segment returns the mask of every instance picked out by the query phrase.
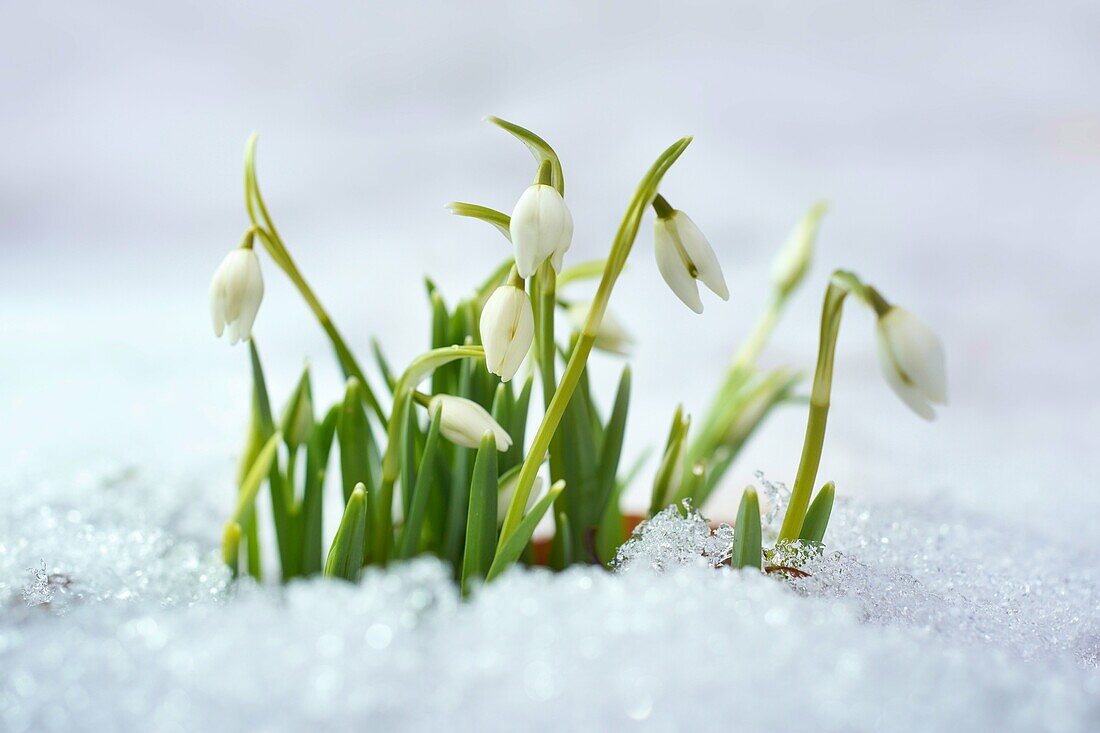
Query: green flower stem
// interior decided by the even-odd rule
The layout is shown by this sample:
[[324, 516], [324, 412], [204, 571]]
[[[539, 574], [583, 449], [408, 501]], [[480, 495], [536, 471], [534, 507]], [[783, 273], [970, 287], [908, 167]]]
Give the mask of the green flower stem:
[[819, 349], [810, 402], [810, 408], [803, 448], [790, 499], [779, 534], [779, 540], [793, 541], [799, 537], [809, 503], [820, 462], [829, 408], [836, 345], [844, 301], [850, 292], [865, 300], [868, 298], [867, 290], [855, 275], [844, 271], [837, 271], [833, 275], [826, 292], [822, 312]]
[[[320, 323], [332, 343], [345, 376], [354, 376], [360, 381], [367, 404], [374, 412], [382, 424], [387, 424], [387, 416], [375, 396], [363, 372], [346, 343], [312, 289], [301, 274], [284, 244], [271, 218], [260, 191], [255, 174], [255, 149], [257, 137], [254, 133], [246, 144], [245, 187], [246, 209], [255, 230], [272, 258], [294, 284]], [[265, 226], [261, 226], [256, 209], [263, 220]]]
[[407, 402], [414, 398], [413, 393], [417, 384], [431, 372], [441, 366], [461, 358], [485, 358], [482, 346], [468, 345], [443, 347], [426, 352], [413, 360], [399, 379], [394, 390], [394, 402], [391, 417], [387, 424], [387, 444], [382, 460], [382, 469], [383, 495], [392, 494], [392, 488], [400, 472], [400, 450], [401, 424]]
[[592, 349], [614, 285], [622, 271], [637, 234], [643, 214], [657, 194], [657, 188], [664, 175], [691, 142], [691, 137], [684, 137], [668, 148], [655, 162], [637, 190], [625, 215], [612, 246], [601, 280], [575, 347], [532, 441], [532, 445], [522, 465], [516, 488], [506, 515], [498, 543], [498, 553], [505, 547], [511, 535], [520, 524], [540, 465], [582, 374]]
[[515, 124], [494, 116], [487, 116], [485, 120], [507, 131], [526, 145], [538, 162], [549, 161], [551, 169], [551, 183], [563, 197], [565, 193], [564, 186], [564, 178], [560, 160], [551, 146], [541, 137], [527, 129]]
[[752, 331], [737, 353], [730, 370], [755, 366], [759, 356], [778, 323], [789, 298], [789, 293], [782, 293], [776, 292], [770, 299], [765, 309], [760, 315]]
[[658, 193], [654, 198], [652, 205], [657, 216], [662, 219], [670, 219], [675, 212], [675, 210], [663, 196]]
[[539, 268], [532, 280], [532, 289], [538, 304], [536, 325], [537, 357], [544, 399], [544, 404], [547, 408], [557, 388], [555, 375], [556, 369], [555, 327], [556, 283], [556, 274], [549, 261], [545, 261]]

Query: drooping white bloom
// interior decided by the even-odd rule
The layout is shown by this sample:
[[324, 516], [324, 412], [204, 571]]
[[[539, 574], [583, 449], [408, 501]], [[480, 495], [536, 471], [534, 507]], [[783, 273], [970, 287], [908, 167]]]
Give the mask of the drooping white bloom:
[[[519, 477], [519, 471], [513, 471], [511, 475], [500, 487], [498, 495], [498, 526], [503, 523], [517, 486]], [[542, 477], [536, 477], [523, 512], [525, 516], [541, 496], [544, 483]]]
[[480, 331], [488, 371], [501, 377], [502, 381], [507, 382], [515, 375], [532, 344], [534, 333], [534, 322], [532, 306], [528, 295], [522, 288], [507, 284], [497, 288], [490, 296], [483, 307], [480, 322]]
[[540, 264], [549, 257], [556, 272], [560, 272], [565, 252], [570, 248], [573, 231], [573, 221], [569, 209], [561, 195], [552, 185], [534, 184], [526, 189], [513, 209], [510, 222], [510, 236], [513, 246], [516, 265], [519, 275], [524, 278], [532, 276]]
[[[594, 347], [606, 352], [623, 355], [628, 354], [633, 343], [633, 337], [621, 322], [610, 311], [605, 310], [594, 339]], [[583, 330], [591, 304], [586, 302], [571, 304], [568, 308], [567, 312], [577, 331]]]
[[660, 273], [673, 292], [694, 312], [702, 314], [703, 308], [696, 280], [700, 281], [723, 300], [728, 300], [729, 294], [722, 271], [714, 252], [704, 235], [689, 217], [681, 211], [675, 210], [669, 217], [657, 217], [654, 230], [656, 259]]
[[877, 321], [877, 340], [879, 364], [887, 382], [908, 407], [927, 420], [935, 419], [933, 404], [946, 405], [947, 395], [944, 350], [939, 337], [919, 318], [900, 307], [892, 306]]
[[441, 408], [440, 432], [445, 438], [457, 445], [469, 448], [479, 448], [482, 436], [487, 432], [493, 432], [498, 451], [505, 451], [511, 446], [512, 440], [508, 434], [481, 405], [467, 399], [451, 395], [437, 394], [429, 400], [429, 412]]
[[264, 288], [258, 255], [249, 247], [238, 247], [228, 254], [216, 270], [211, 281], [209, 292], [211, 314], [214, 331], [219, 338], [226, 330], [231, 344], [250, 339], [252, 327], [263, 297]]

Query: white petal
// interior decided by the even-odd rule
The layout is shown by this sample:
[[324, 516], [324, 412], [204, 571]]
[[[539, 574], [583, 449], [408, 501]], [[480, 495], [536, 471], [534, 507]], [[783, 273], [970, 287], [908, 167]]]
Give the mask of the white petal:
[[658, 268], [663, 278], [675, 294], [692, 310], [697, 313], [703, 313], [703, 307], [696, 282], [687, 269], [669, 231], [669, 220], [658, 218], [654, 228], [655, 252]]
[[556, 273], [560, 273], [562, 269], [564, 257], [566, 253], [570, 248], [573, 234], [573, 219], [570, 210], [562, 198], [561, 203], [562, 228], [561, 232], [551, 257], [551, 263]]
[[212, 278], [209, 290], [210, 309], [212, 324], [216, 337], [220, 338], [223, 335], [225, 327], [225, 319], [223, 293], [219, 276], [220, 268]]
[[498, 451], [508, 450], [512, 442], [508, 434], [491, 416], [482, 406], [470, 400], [450, 395], [435, 395], [430, 400], [429, 409], [436, 409], [437, 404], [441, 410], [440, 432], [443, 436], [455, 444], [469, 448], [479, 448], [482, 436], [491, 431], [494, 435]]
[[671, 218], [672, 225], [679, 237], [681, 244], [695, 267], [698, 280], [704, 283], [711, 291], [724, 300], [729, 300], [729, 292], [720, 265], [712, 248], [705, 236], [690, 218], [683, 211], [676, 211]]
[[516, 313], [516, 317], [512, 325], [513, 330], [511, 339], [504, 357], [500, 374], [502, 381], [507, 382], [511, 380], [519, 369], [524, 359], [529, 352], [533, 341], [534, 331], [534, 322], [532, 306], [529, 299], [523, 291], [519, 291], [522, 296], [522, 301]]
[[512, 212], [509, 227], [517, 269], [521, 277], [527, 278], [533, 275], [538, 266], [553, 252], [555, 241], [547, 241], [547, 228], [552, 229], [552, 236], [558, 236], [553, 217], [547, 217], [544, 208], [544, 189], [548, 189], [557, 195], [557, 191], [551, 187], [536, 184], [528, 187], [517, 202]]
[[921, 391], [905, 380], [896, 363], [890, 346], [884, 334], [883, 329], [879, 328], [877, 334], [877, 351], [880, 368], [886, 381], [902, 401], [919, 416], [927, 420], [934, 420], [935, 412]]
[[879, 331], [887, 341], [895, 362], [913, 386], [921, 392], [927, 400], [935, 404], [946, 404], [947, 394], [944, 351], [941, 341], [934, 331], [915, 315], [901, 308], [895, 306], [879, 319]]
[[533, 313], [529, 297], [522, 289], [509, 285], [498, 288], [491, 294], [482, 311], [480, 322], [480, 332], [486, 355], [486, 365], [489, 372], [500, 376], [505, 383], [513, 377], [530, 348], [534, 332]]
[[509, 286], [503, 286], [495, 289], [484, 305], [479, 323], [479, 330], [484, 351], [487, 370], [491, 373], [500, 375], [507, 348], [508, 335], [501, 328], [500, 323], [507, 318], [506, 311], [509, 299], [508, 289], [516, 289]]
[[244, 284], [241, 295], [238, 331], [242, 340], [250, 339], [253, 325], [262, 301], [264, 290], [264, 284], [258, 258], [252, 250], [246, 250], [250, 256], [244, 266], [245, 270]]

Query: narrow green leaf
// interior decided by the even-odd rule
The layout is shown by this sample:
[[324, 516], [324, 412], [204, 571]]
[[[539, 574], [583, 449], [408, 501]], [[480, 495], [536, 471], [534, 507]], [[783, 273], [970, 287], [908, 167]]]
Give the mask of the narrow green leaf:
[[613, 560], [619, 547], [626, 540], [623, 524], [623, 516], [619, 505], [623, 484], [616, 483], [606, 504], [596, 531], [596, 552], [600, 562], [606, 565]]
[[323, 568], [323, 490], [332, 444], [335, 438], [336, 427], [342, 408], [342, 403], [332, 407], [310, 437], [306, 453], [306, 475], [301, 514], [302, 530], [301, 538], [302, 546], [301, 570], [304, 575], [320, 573]]
[[[502, 382], [496, 385], [495, 392], [490, 413], [494, 420], [507, 430], [513, 421], [512, 414], [514, 407], [514, 400], [510, 385]], [[509, 433], [513, 440], [513, 446], [498, 456], [499, 471], [503, 474], [519, 462], [518, 453], [512, 450], [515, 446], [515, 436]]]
[[354, 582], [359, 579], [363, 562], [364, 534], [367, 521], [366, 500], [367, 493], [364, 485], [360, 484], [354, 488], [349, 497], [338, 529], [328, 554], [324, 570], [325, 577], [343, 578]]
[[556, 532], [551, 547], [549, 562], [551, 568], [560, 571], [573, 564], [575, 558], [573, 551], [575, 542], [568, 515], [564, 512], [557, 512], [556, 517]]
[[650, 515], [654, 515], [670, 503], [679, 487], [675, 483], [680, 481], [687, 435], [690, 424], [690, 416], [683, 416], [682, 406], [678, 406], [673, 419], [661, 464], [655, 478], [651, 496]]
[[494, 270], [478, 287], [476, 291], [476, 301], [479, 308], [483, 307], [485, 302], [495, 289], [504, 284], [514, 264], [514, 259], [510, 256], [498, 265]]
[[481, 220], [491, 225], [499, 231], [504, 237], [510, 241], [510, 215], [484, 206], [461, 202], [451, 202], [445, 206], [455, 215]]
[[258, 524], [256, 513], [252, 511], [244, 523], [244, 541], [247, 555], [246, 559], [248, 574], [260, 583], [263, 579], [262, 564], [262, 555], [260, 545]]
[[396, 385], [396, 381], [389, 363], [385, 356], [381, 346], [377, 339], [372, 337], [371, 342], [371, 348], [380, 372], [388, 389], [392, 395]]
[[253, 383], [254, 404], [262, 433], [265, 438], [271, 435], [275, 429], [270, 403], [263, 371], [258, 352], [255, 338], [249, 340], [250, 355]]
[[402, 446], [400, 471], [402, 508], [402, 516], [407, 517], [411, 506], [413, 489], [416, 482], [416, 471], [417, 461], [416, 450], [420, 435], [419, 427], [413, 402], [410, 400], [405, 403], [404, 414], [404, 429], [401, 435]]
[[[688, 497], [695, 497], [702, 489], [706, 480], [706, 463], [701, 460], [695, 462], [688, 471], [683, 481], [683, 483], [678, 493]], [[677, 505], [682, 507], [682, 503], [678, 501]]]
[[558, 290], [571, 283], [587, 280], [594, 280], [602, 277], [606, 264], [606, 259], [598, 259], [578, 263], [565, 268], [558, 274], [556, 283]]
[[524, 454], [525, 440], [529, 409], [534, 381], [534, 372], [527, 376], [520, 391], [513, 404], [509, 434], [513, 440], [513, 445], [509, 448], [510, 460], [517, 464], [521, 461]]
[[485, 120], [507, 131], [525, 144], [538, 162], [549, 161], [551, 165], [551, 183], [563, 197], [565, 195], [564, 178], [560, 161], [556, 153], [548, 143], [533, 132], [515, 124], [494, 116], [489, 116]]
[[309, 366], [307, 363], [295, 388], [283, 410], [281, 421], [281, 427], [288, 450], [293, 454], [300, 446], [306, 444], [314, 427], [314, 420]]
[[[441, 294], [433, 289], [430, 289], [430, 300], [432, 311], [431, 349], [438, 349], [450, 345], [448, 334], [448, 325], [450, 316]], [[456, 371], [452, 368], [437, 369], [433, 374], [431, 384], [433, 393], [453, 393], [454, 388]]]
[[230, 521], [241, 524], [253, 509], [256, 497], [264, 479], [270, 476], [275, 459], [278, 443], [281, 439], [281, 433], [275, 432], [267, 441], [261, 449], [242, 483], [238, 494], [236, 507], [231, 517]]
[[760, 377], [755, 377], [742, 383], [736, 393], [729, 401], [732, 408], [725, 416], [717, 440], [708, 457], [706, 450], [692, 457], [696, 460], [707, 460], [709, 473], [693, 498], [696, 507], [703, 505], [751, 437], [776, 407], [785, 402], [792, 391], [802, 379], [802, 375], [796, 371], [785, 369], [776, 369]]
[[536, 528], [544, 515], [560, 494], [565, 486], [563, 481], [559, 481], [536, 503], [502, 544], [497, 551], [486, 579], [491, 581], [518, 560], [525, 549], [529, 544]]
[[755, 489], [750, 486], [743, 493], [737, 516], [731, 564], [733, 568], [755, 567], [761, 569], [762, 548], [761, 527], [758, 496]]
[[362, 388], [358, 380], [353, 377], [348, 379], [344, 402], [337, 423], [337, 433], [340, 450], [341, 478], [345, 502], [350, 500], [351, 494], [357, 484], [362, 483], [367, 487], [367, 504], [370, 505], [370, 496], [374, 482], [369, 463], [368, 445], [371, 440], [367, 417], [363, 407]]
[[603, 518], [609, 500], [614, 490], [623, 444], [631, 390], [631, 372], [628, 366], [623, 369], [610, 416], [606, 425], [599, 460], [595, 495], [592, 507], [596, 517]]
[[434, 473], [433, 466], [439, 442], [441, 410], [436, 409], [433, 413], [418, 471], [416, 477], [415, 487], [412, 493], [412, 502], [403, 526], [398, 554], [399, 559], [412, 558], [417, 552], [429, 499], [432, 489]]
[[230, 569], [234, 578], [237, 577], [239, 570], [239, 550], [241, 542], [242, 532], [240, 524], [233, 521], [227, 521], [224, 526], [222, 544], [222, 557], [223, 561]]
[[571, 559], [585, 556], [582, 544], [584, 533], [591, 527], [595, 527], [599, 517], [594, 506], [596, 494], [597, 470], [596, 449], [589, 418], [589, 408], [583, 390], [577, 390], [573, 394], [558, 431], [551, 444], [551, 454], [556, 447], [560, 454], [562, 471], [561, 476], [566, 482], [566, 489], [556, 508], [560, 512], [563, 508], [569, 518], [571, 544], [568, 555]]
[[466, 531], [466, 538], [461, 577], [461, 587], [463, 594], [469, 593], [472, 581], [485, 578], [492, 562], [492, 554], [497, 542], [496, 532], [498, 471], [497, 466], [497, 449], [495, 436], [490, 431], [483, 437], [475, 460], [470, 492], [470, 500]]
[[823, 538], [830, 518], [834, 501], [835, 483], [831, 481], [825, 484], [812, 502], [805, 516], [799, 538], [803, 540], [819, 544], [823, 542]]

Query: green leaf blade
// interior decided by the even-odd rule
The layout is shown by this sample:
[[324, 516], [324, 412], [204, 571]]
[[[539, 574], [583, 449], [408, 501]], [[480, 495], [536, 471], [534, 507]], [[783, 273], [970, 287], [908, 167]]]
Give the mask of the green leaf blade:
[[412, 502], [403, 527], [398, 553], [399, 559], [409, 559], [416, 554], [432, 488], [435, 472], [433, 466], [439, 443], [441, 419], [441, 410], [437, 409], [433, 413], [416, 478], [416, 483], [412, 493]]
[[519, 559], [525, 547], [529, 544], [537, 526], [550, 507], [556, 500], [564, 488], [564, 482], [558, 481], [542, 498], [538, 500], [512, 533], [502, 541], [495, 555], [486, 580], [491, 581], [498, 576]]
[[821, 544], [830, 519], [834, 502], [835, 490], [835, 483], [831, 481], [825, 484], [811, 503], [806, 515], [798, 539], [814, 543]]
[[496, 438], [490, 431], [483, 437], [476, 456], [470, 490], [470, 498], [461, 576], [461, 587], [463, 594], [469, 593], [472, 581], [485, 579], [491, 566], [493, 549], [497, 541], [496, 533], [498, 473]]
[[736, 521], [733, 551], [731, 559], [731, 566], [738, 569], [748, 567], [754, 567], [760, 570], [762, 563], [762, 549], [761, 526], [758, 495], [754, 487], [747, 487], [743, 493], [738, 512]]

